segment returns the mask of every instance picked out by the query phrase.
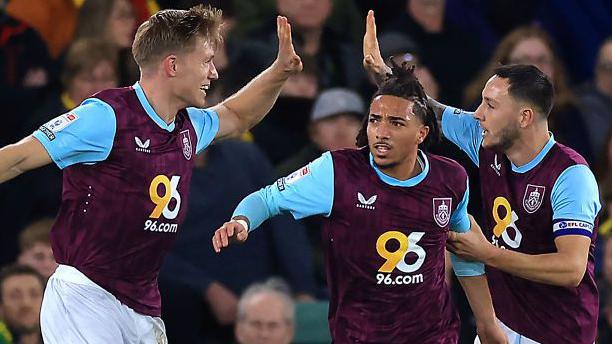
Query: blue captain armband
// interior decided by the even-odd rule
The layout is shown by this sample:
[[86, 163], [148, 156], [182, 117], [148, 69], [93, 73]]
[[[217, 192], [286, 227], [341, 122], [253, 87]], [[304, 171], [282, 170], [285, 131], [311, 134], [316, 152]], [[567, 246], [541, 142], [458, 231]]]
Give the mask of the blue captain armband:
[[553, 237], [557, 237], [565, 235], [582, 235], [591, 238], [593, 234], [594, 226], [593, 224], [584, 221], [567, 219], [559, 219], [553, 221]]

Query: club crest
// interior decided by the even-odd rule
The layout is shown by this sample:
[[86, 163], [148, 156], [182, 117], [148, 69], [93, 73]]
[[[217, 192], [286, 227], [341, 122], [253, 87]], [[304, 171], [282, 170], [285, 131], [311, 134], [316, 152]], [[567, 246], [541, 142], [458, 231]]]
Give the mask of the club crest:
[[543, 201], [545, 193], [545, 187], [536, 185], [528, 184], [526, 187], [524, 196], [523, 201], [523, 205], [526, 212], [531, 214], [537, 211], [540, 207]]
[[193, 150], [189, 132], [189, 130], [184, 130], [180, 132], [180, 137], [182, 148], [183, 153], [185, 158], [188, 160], [190, 160], [192, 156]]
[[450, 220], [451, 211], [452, 203], [452, 198], [433, 198], [433, 216], [435, 221], [438, 226], [443, 227], [447, 226]]

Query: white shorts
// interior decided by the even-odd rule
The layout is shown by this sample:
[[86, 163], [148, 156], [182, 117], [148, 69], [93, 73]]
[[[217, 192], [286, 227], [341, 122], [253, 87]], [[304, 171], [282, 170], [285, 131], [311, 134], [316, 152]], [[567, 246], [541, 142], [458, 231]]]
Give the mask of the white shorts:
[[153, 317], [139, 314], [119, 301], [111, 294], [96, 284], [72, 266], [60, 265], [48, 281], [44, 295], [41, 312], [41, 326], [43, 338], [46, 344], [80, 343], [97, 344], [119, 343], [152, 344], [167, 344], [164, 322], [158, 317]]
[[[540, 344], [540, 343], [520, 334], [515, 331], [511, 329], [500, 321], [498, 319], [498, 322], [501, 328], [505, 333], [508, 339], [508, 344]], [[474, 341], [475, 344], [482, 344], [478, 336], [477, 336]]]

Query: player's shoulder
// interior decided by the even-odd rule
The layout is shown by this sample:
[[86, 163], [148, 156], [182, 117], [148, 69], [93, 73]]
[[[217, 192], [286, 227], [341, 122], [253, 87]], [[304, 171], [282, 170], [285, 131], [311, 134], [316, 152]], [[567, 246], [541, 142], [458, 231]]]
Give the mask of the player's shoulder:
[[369, 159], [369, 150], [367, 146], [362, 148], [356, 149], [347, 148], [349, 149], [343, 149], [332, 151], [330, 151], [331, 156], [334, 161], [342, 162], [363, 163], [363, 162], [368, 163]]
[[454, 174], [458, 175], [462, 177], [467, 175], [465, 168], [456, 161], [452, 159], [438, 155], [429, 153], [425, 153], [429, 162], [430, 166], [430, 170], [438, 170], [444, 173], [449, 174]]
[[588, 163], [584, 157], [573, 149], [558, 142], [553, 146], [556, 151], [555, 158], [556, 161], [567, 164], [568, 166], [577, 165], [584, 165], [588, 166]]
[[91, 96], [91, 98], [98, 99], [108, 104], [115, 109], [118, 106], [126, 106], [130, 99], [137, 99], [134, 87], [130, 86], [128, 87], [112, 88], [100, 91]]

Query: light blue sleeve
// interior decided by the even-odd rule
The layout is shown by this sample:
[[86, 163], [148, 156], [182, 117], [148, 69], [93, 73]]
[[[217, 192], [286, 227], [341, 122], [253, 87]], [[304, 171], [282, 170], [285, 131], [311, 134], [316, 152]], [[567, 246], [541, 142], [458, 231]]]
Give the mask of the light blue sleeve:
[[482, 130], [478, 121], [474, 118], [473, 113], [469, 113], [459, 109], [447, 106], [444, 111], [442, 117], [442, 131], [445, 137], [455, 144], [468, 155], [471, 160], [477, 165], [479, 164], [479, 160], [478, 153], [483, 139], [482, 134]]
[[584, 235], [592, 238], [595, 219], [601, 208], [599, 193], [599, 189], [595, 177], [587, 165], [574, 165], [569, 167], [560, 174], [553, 187], [551, 193], [551, 201], [553, 212], [553, 236], [556, 237], [564, 235]]
[[249, 230], [253, 230], [266, 220], [283, 212], [290, 212], [296, 220], [313, 215], [320, 215], [329, 216], [332, 210], [334, 193], [334, 179], [333, 160], [330, 153], [326, 152], [322, 156], [295, 172], [286, 177], [278, 179], [277, 182], [249, 195], [239, 203], [232, 216], [246, 216], [249, 220]]
[[47, 122], [34, 132], [33, 136], [40, 141], [58, 167], [62, 169], [74, 164], [85, 163], [92, 164], [106, 159], [112, 149], [116, 128], [116, 120], [114, 111], [111, 106], [99, 99], [91, 98], [85, 100], [82, 104], [74, 109]]
[[455, 211], [451, 216], [450, 222], [451, 230], [458, 232], [465, 232], [469, 231], [470, 227], [470, 223], [467, 210], [467, 206], [469, 201], [469, 180], [466, 180], [466, 189], [462, 201], [458, 205]]
[[196, 154], [200, 153], [203, 150], [213, 141], [219, 129], [219, 117], [216, 111], [209, 109], [202, 109], [190, 107], [187, 111], [196, 132], [197, 138]]
[[[466, 190], [463, 198], [457, 207], [455, 211], [451, 216], [451, 230], [461, 233], [466, 232], [470, 230], [470, 223], [467, 210], [467, 205], [469, 201], [469, 185], [467, 180], [466, 182]], [[451, 253], [451, 259], [454, 271], [456, 276], [460, 277], [479, 276], [485, 274], [484, 264], [479, 262], [469, 261], [464, 260]]]

